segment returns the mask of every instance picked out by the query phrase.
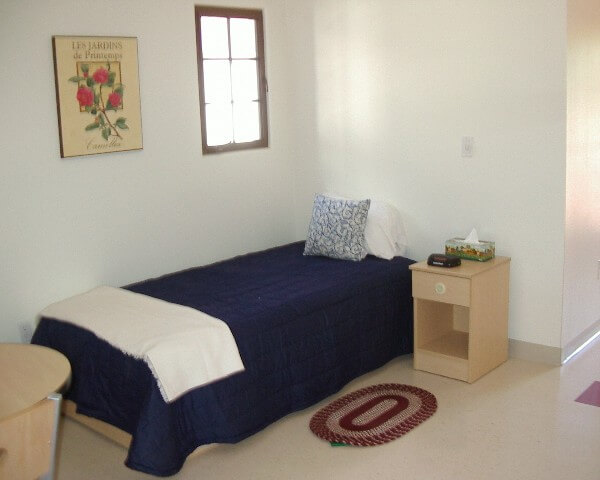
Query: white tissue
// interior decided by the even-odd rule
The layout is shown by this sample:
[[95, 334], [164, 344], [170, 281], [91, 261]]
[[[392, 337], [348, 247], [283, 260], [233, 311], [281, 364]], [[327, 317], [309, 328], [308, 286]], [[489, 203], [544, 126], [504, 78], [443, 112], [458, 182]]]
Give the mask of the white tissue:
[[464, 240], [464, 242], [473, 244], [477, 244], [481, 243], [479, 241], [477, 232], [475, 228], [473, 228], [469, 234]]

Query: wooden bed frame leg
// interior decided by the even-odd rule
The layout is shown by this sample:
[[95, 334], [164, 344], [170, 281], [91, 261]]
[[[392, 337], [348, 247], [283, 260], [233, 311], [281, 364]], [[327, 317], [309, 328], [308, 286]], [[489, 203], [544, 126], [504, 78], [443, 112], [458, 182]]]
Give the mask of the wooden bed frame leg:
[[[131, 435], [124, 431], [103, 421], [78, 413], [76, 403], [70, 400], [63, 400], [62, 405], [62, 411], [63, 415], [85, 426], [111, 440], [127, 449], [129, 448], [132, 439]], [[194, 457], [204, 453], [220, 444], [214, 444], [202, 445], [189, 455], [188, 458]]]
[[77, 413], [77, 404], [70, 400], [63, 400], [62, 412], [66, 417], [70, 418], [83, 425], [106, 437], [125, 448], [129, 448], [131, 441], [131, 435], [124, 431], [107, 423], [85, 415]]

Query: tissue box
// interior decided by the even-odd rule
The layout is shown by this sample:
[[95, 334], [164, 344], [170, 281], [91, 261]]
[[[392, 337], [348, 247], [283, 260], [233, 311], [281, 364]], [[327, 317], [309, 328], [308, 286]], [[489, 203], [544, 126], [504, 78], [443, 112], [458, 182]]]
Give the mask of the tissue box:
[[495, 257], [495, 243], [490, 241], [479, 241], [479, 243], [466, 243], [463, 238], [453, 238], [445, 242], [445, 253], [448, 255], [452, 255], [471, 260], [486, 261]]

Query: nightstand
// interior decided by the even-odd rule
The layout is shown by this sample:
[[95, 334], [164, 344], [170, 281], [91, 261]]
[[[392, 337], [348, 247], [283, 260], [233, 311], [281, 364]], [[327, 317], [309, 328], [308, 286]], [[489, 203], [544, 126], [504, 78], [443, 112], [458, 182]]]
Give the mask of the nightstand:
[[486, 262], [463, 260], [461, 266], [450, 268], [430, 266], [425, 262], [415, 263], [409, 267], [412, 271], [412, 291], [414, 299], [414, 368], [472, 383], [485, 374], [505, 361], [508, 356], [508, 313], [510, 257], [496, 257]]

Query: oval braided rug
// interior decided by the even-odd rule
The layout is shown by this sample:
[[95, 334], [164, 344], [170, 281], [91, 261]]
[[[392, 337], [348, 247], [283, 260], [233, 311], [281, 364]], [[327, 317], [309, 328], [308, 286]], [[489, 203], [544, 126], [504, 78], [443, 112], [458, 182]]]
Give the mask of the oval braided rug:
[[334, 401], [317, 412], [310, 421], [310, 428], [318, 437], [333, 443], [357, 446], [369, 446], [382, 444], [400, 437], [430, 417], [437, 409], [436, 397], [428, 391], [413, 386], [398, 384], [380, 384], [361, 389], [348, 394]]

